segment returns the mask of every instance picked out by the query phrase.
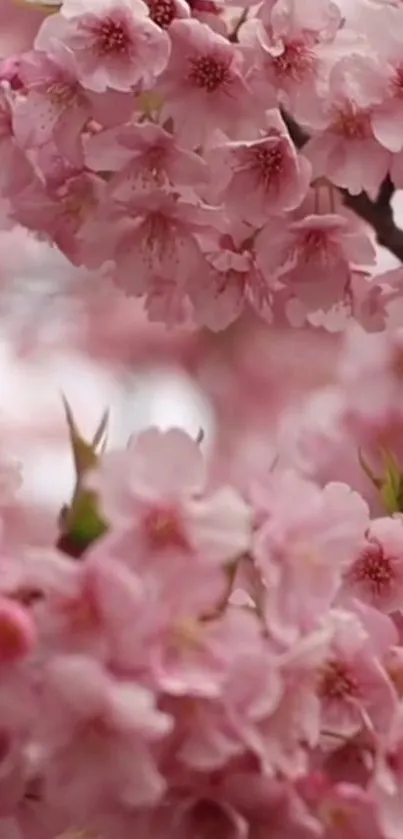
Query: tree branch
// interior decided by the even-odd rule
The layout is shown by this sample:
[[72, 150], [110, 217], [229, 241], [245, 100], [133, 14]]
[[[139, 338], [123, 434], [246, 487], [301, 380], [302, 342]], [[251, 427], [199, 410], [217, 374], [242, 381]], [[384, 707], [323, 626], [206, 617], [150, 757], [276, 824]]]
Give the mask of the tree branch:
[[[382, 184], [377, 199], [373, 202], [364, 191], [358, 195], [352, 195], [345, 189], [338, 190], [342, 197], [344, 205], [350, 209], [371, 226], [376, 235], [377, 242], [394, 254], [403, 264], [403, 231], [395, 225], [391, 203], [394, 192], [394, 186], [388, 175]], [[282, 115], [294, 144], [298, 149], [302, 149], [309, 140], [309, 136], [287, 112], [282, 111]]]

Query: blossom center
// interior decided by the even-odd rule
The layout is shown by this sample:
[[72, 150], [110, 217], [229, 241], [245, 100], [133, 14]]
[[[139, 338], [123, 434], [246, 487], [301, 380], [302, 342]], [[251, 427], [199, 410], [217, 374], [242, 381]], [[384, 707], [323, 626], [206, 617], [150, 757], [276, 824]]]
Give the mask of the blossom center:
[[52, 104], [59, 106], [67, 106], [75, 100], [77, 94], [73, 86], [65, 82], [56, 82], [48, 87], [47, 93]]
[[301, 83], [314, 73], [316, 62], [316, 58], [314, 52], [302, 41], [295, 40], [285, 44], [283, 52], [278, 56], [272, 59], [274, 71], [277, 77], [286, 77], [292, 81]]
[[197, 87], [205, 90], [209, 93], [213, 93], [229, 80], [228, 65], [222, 61], [218, 60], [212, 56], [203, 56], [191, 61], [191, 69], [189, 77], [193, 84]]
[[330, 660], [325, 665], [320, 674], [318, 694], [323, 698], [330, 700], [340, 700], [352, 696], [356, 693], [357, 687], [356, 683], [349, 672], [347, 666], [342, 662], [335, 660]]
[[393, 572], [391, 563], [389, 558], [385, 556], [381, 546], [376, 544], [370, 544], [364, 550], [352, 569], [352, 576], [354, 581], [368, 583], [375, 593], [379, 594], [390, 585], [393, 579]]
[[162, 28], [167, 28], [176, 16], [175, 0], [150, 0], [149, 5], [150, 13], [150, 17], [156, 24]]
[[338, 134], [347, 139], [354, 140], [363, 140], [368, 138], [371, 134], [370, 117], [367, 111], [359, 110], [354, 103], [346, 103], [344, 106], [336, 110], [334, 119], [332, 125], [332, 129], [333, 133]]
[[97, 45], [97, 49], [101, 54], [108, 55], [121, 55], [127, 53], [130, 43], [130, 37], [125, 24], [121, 22], [109, 18], [103, 20], [96, 29]]
[[271, 148], [265, 147], [260, 147], [253, 150], [253, 157], [256, 169], [265, 181], [269, 181], [274, 175], [278, 175], [282, 170], [283, 166], [283, 155], [281, 149], [277, 146]]
[[149, 510], [146, 514], [143, 520], [143, 527], [147, 542], [152, 550], [163, 550], [168, 548], [183, 550], [189, 550], [189, 544], [186, 536], [180, 514], [176, 509], [169, 507], [162, 507]]
[[312, 229], [305, 232], [303, 236], [302, 249], [305, 260], [308, 261], [313, 258], [317, 258], [319, 256], [324, 255], [328, 252], [329, 246], [328, 234], [324, 230]]

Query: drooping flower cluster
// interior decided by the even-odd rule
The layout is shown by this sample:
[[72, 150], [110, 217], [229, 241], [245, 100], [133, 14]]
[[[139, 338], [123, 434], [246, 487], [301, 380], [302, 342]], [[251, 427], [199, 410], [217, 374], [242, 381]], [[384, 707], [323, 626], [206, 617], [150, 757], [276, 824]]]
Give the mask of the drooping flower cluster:
[[[0, 184], [4, 224], [17, 223], [57, 246], [75, 267], [106, 273], [126, 295], [143, 298], [149, 318], [169, 324], [188, 322], [220, 331], [252, 306], [265, 321], [331, 326], [336, 320], [341, 328], [352, 314], [362, 323], [369, 311], [383, 311], [385, 289], [381, 283], [364, 281], [376, 262], [372, 237], [361, 219], [344, 208], [339, 188], [356, 197], [364, 190], [374, 203], [387, 176], [397, 188], [403, 185], [402, 90], [401, 38], [403, 7], [388, 0], [353, 0], [345, 10], [340, 0], [279, 0], [248, 4], [242, 15], [235, 5], [181, 0], [69, 0], [36, 8], [8, 9], [13, 0], [3, 0], [6, 20], [11, 13], [19, 51], [10, 40], [0, 44], [2, 170]], [[287, 114], [297, 121], [310, 138], [302, 152], [297, 149], [289, 130]]]
[[[204, 436], [153, 427], [133, 435], [122, 450], [106, 446], [107, 414], [89, 444], [81, 437], [67, 401], [64, 405], [77, 477], [71, 500], [54, 519], [23, 501], [20, 470], [0, 453], [0, 839], [372, 839], [401, 839], [403, 826], [403, 269], [377, 274], [373, 226], [380, 242], [399, 252], [390, 201], [394, 188], [403, 187], [403, 3], [399, 0], [250, 0], [243, 9], [222, 0], [49, 0], [42, 4], [0, 0], [0, 228], [28, 230], [35, 243], [54, 246], [55, 270], [70, 271], [71, 295], [81, 306], [72, 344], [124, 371], [165, 364], [185, 372], [211, 401], [215, 432], [204, 452]], [[9, 447], [1, 430], [2, 452]]]

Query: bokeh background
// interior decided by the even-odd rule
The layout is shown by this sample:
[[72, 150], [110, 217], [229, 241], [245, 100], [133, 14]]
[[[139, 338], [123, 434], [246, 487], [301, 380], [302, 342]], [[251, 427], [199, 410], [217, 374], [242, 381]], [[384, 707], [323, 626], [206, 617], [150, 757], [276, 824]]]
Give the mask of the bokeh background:
[[[187, 429], [194, 437], [203, 428], [205, 447], [214, 441], [215, 421], [213, 406], [201, 388], [176, 365], [161, 360], [161, 342], [174, 343], [175, 337], [158, 328], [159, 351], [155, 352], [153, 327], [149, 336], [135, 301], [122, 301], [121, 306], [108, 306], [109, 291], [102, 278], [76, 275], [58, 252], [19, 229], [0, 233], [0, 316], [2, 320], [0, 347], [0, 432], [6, 448], [21, 461], [24, 475], [23, 491], [29, 500], [56, 509], [70, 497], [74, 476], [61, 397], [63, 392], [71, 405], [79, 426], [87, 436], [93, 433], [105, 408], [110, 410], [109, 446], [124, 445], [132, 433], [151, 424], [167, 427], [174, 425]], [[301, 393], [331, 379], [341, 336], [324, 334], [318, 330], [288, 330], [286, 335], [266, 325], [271, 337], [264, 345], [260, 361], [263, 367], [275, 364], [279, 380], [293, 382], [296, 402]], [[378, 247], [377, 273], [397, 267], [397, 260], [387, 251]], [[403, 192], [394, 196], [394, 210], [397, 223], [403, 225]], [[209, 363], [219, 365], [219, 344]], [[267, 442], [270, 449], [270, 423], [267, 419]]]

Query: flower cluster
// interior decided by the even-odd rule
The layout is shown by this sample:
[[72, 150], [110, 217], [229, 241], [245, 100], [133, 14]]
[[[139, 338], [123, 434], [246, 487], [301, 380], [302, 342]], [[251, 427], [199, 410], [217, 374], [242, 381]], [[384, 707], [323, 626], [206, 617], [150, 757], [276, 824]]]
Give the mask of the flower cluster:
[[213, 439], [155, 426], [134, 434], [122, 450], [107, 445], [107, 413], [89, 442], [82, 438], [67, 400], [64, 404], [76, 476], [72, 497], [56, 517], [27, 504], [21, 470], [6, 457], [7, 436], [0, 432], [0, 839], [401, 839], [403, 826], [403, 268], [376, 274], [376, 240], [403, 255], [390, 204], [394, 190], [403, 187], [403, 4], [401, 0], [249, 0], [243, 9], [222, 0], [29, 0], [0, 0], [0, 227], [29, 237], [34, 272], [43, 247], [53, 247], [51, 272], [70, 275], [71, 297], [82, 305], [71, 344], [125, 372], [164, 364], [186, 373], [209, 400], [215, 419]]
[[263, 476], [250, 473], [247, 491], [213, 481], [199, 441], [180, 430], [149, 429], [131, 438], [126, 449], [104, 451], [105, 416], [91, 444], [82, 439], [66, 406], [78, 478], [72, 502], [61, 512], [59, 542], [36, 545], [19, 527], [10, 527], [10, 508], [18, 504], [19, 477], [13, 464], [2, 460], [0, 595], [0, 834], [6, 839], [95, 839], [168, 837], [238, 839], [263, 836], [392, 839], [400, 837], [402, 815], [403, 705], [402, 613], [403, 609], [403, 519], [400, 513], [371, 516], [367, 500], [345, 483], [330, 481], [323, 486], [279, 462]]
[[[335, 0], [269, 0], [249, 4], [241, 16], [237, 6], [181, 0], [68, 0], [56, 4], [8, 9], [14, 0], [3, 0], [5, 21], [11, 14], [16, 39], [4, 39], [0, 94], [2, 169], [0, 183], [3, 222], [19, 224], [56, 246], [75, 267], [106, 273], [126, 295], [143, 299], [149, 318], [168, 324], [188, 322], [220, 331], [251, 307], [267, 322], [310, 323], [332, 329], [335, 319], [341, 329], [352, 314], [360, 321], [379, 309], [382, 317], [385, 290], [382, 284], [365, 282], [376, 264], [373, 236], [361, 218], [343, 206], [342, 193], [354, 199], [364, 191], [373, 210], [383, 185], [403, 186], [403, 71], [400, 34], [403, 24], [403, 7], [388, 0], [352, 0], [345, 11]], [[297, 120], [309, 139], [303, 150], [297, 150], [287, 117]], [[386, 225], [379, 205], [378, 234], [382, 239]]]

